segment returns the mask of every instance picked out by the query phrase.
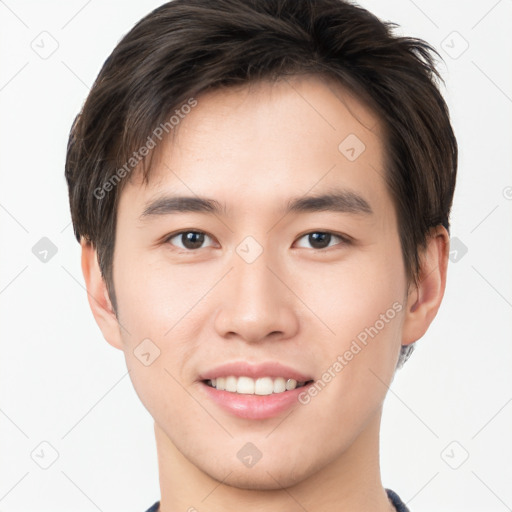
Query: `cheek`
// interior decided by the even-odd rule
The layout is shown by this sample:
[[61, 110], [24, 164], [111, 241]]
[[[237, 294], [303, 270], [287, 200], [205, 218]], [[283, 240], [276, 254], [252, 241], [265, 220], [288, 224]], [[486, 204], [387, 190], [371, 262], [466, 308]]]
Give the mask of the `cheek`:
[[205, 303], [201, 299], [211, 286], [212, 274], [206, 269], [199, 271], [191, 266], [185, 268], [171, 265], [159, 255], [138, 254], [135, 249], [125, 253], [130, 257], [118, 257], [115, 262], [114, 273], [114, 280], [118, 305], [118, 316], [120, 324], [126, 362], [133, 384], [143, 403], [155, 405], [163, 401], [163, 397], [173, 396], [175, 400], [181, 395], [182, 390], [176, 381], [183, 382], [190, 380], [190, 375], [185, 373], [189, 367], [188, 362], [199, 346], [201, 322], [194, 321], [198, 314], [204, 314]]
[[188, 367], [187, 362], [196, 349], [196, 341], [200, 337], [193, 335], [197, 325], [190, 321], [191, 307], [197, 302], [199, 290], [190, 285], [190, 275], [168, 265], [158, 264], [147, 258], [138, 257], [134, 251], [132, 258], [117, 258], [114, 278], [118, 307], [118, 314], [123, 342], [124, 355], [131, 380], [138, 397], [153, 417], [163, 424], [171, 426], [174, 432], [181, 432], [184, 428], [169, 411], [181, 410], [184, 417], [191, 402], [190, 398], [179, 383], [188, 381], [183, 369]]
[[138, 255], [134, 252], [132, 257], [118, 258], [114, 273], [114, 279], [120, 319], [129, 331], [134, 331], [141, 335], [161, 339], [173, 334], [180, 324], [180, 320], [186, 317], [204, 294], [211, 280], [211, 273], [204, 269], [185, 265], [181, 266], [169, 264], [161, 255]]
[[368, 252], [355, 254], [337, 264], [330, 265], [305, 263], [298, 265], [290, 272], [288, 280], [302, 301], [318, 319], [304, 324], [305, 330], [314, 327], [317, 332], [321, 329], [321, 337], [327, 336], [333, 341], [328, 345], [337, 350], [342, 349], [344, 344], [354, 338], [361, 332], [378, 322], [379, 330], [382, 330], [380, 316], [390, 310], [388, 317], [395, 318], [398, 307], [393, 308], [393, 304], [397, 303], [401, 304], [404, 298], [405, 276], [400, 260], [386, 255], [378, 255]]
[[322, 320], [304, 324], [308, 333], [305, 338], [315, 340], [315, 358], [319, 363], [322, 383], [327, 384], [318, 403], [334, 404], [339, 414], [343, 416], [345, 411], [374, 408], [383, 398], [387, 388], [381, 381], [389, 383], [393, 375], [400, 348], [404, 308], [405, 274], [400, 260], [393, 255], [375, 255], [368, 252], [339, 265], [338, 269], [318, 269], [315, 280], [305, 280], [300, 290], [308, 306]]

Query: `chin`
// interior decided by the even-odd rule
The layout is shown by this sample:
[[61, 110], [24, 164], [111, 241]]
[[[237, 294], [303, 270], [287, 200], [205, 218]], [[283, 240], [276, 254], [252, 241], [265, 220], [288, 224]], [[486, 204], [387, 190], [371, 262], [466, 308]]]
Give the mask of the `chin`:
[[[298, 475], [292, 475], [289, 471], [278, 468], [268, 470], [262, 469], [256, 472], [254, 468], [247, 470], [240, 470], [234, 471], [226, 478], [221, 482], [225, 485], [239, 489], [250, 490], [279, 490], [283, 488], [291, 487], [299, 483], [308, 476], [304, 474]], [[212, 474], [211, 476], [215, 478]]]
[[263, 457], [257, 464], [250, 468], [244, 467], [237, 458], [236, 462], [229, 460], [225, 460], [223, 464], [218, 464], [213, 467], [205, 467], [211, 464], [201, 464], [201, 461], [196, 461], [196, 466], [215, 480], [231, 487], [248, 490], [279, 490], [283, 488], [288, 488], [300, 483], [305, 480], [314, 473], [316, 469], [311, 465], [307, 465], [303, 459], [295, 461], [284, 460], [282, 459], [274, 461], [270, 460], [264, 461]]

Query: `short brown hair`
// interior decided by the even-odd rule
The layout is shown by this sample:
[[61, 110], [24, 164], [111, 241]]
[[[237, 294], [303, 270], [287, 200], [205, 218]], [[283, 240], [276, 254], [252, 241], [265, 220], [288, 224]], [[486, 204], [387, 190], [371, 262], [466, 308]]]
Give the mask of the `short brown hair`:
[[[115, 309], [115, 294], [112, 278], [117, 205], [125, 179], [120, 180], [120, 171], [138, 149], [144, 146], [157, 126], [165, 126], [171, 113], [201, 93], [217, 88], [304, 74], [333, 78], [371, 108], [382, 122], [386, 136], [386, 182], [396, 209], [403, 258], [408, 280], [418, 283], [419, 249], [425, 247], [429, 228], [441, 224], [449, 230], [449, 217], [455, 185], [457, 164], [457, 144], [450, 122], [448, 108], [437, 86], [442, 80], [435, 66], [437, 51], [421, 39], [395, 36], [393, 23], [383, 22], [366, 10], [345, 0], [175, 0], [161, 6], [142, 19], [119, 43], [105, 62], [70, 133], [65, 170], [68, 185], [72, 219], [77, 240], [84, 238], [97, 248], [100, 268]], [[150, 168], [145, 157], [142, 164], [145, 180]]]

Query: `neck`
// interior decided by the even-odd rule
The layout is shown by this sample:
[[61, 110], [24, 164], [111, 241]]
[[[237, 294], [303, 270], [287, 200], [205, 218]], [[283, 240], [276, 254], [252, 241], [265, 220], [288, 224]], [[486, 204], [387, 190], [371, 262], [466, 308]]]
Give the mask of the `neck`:
[[359, 512], [371, 510], [377, 512], [389, 512], [394, 510], [381, 483], [379, 460], [379, 446], [380, 410], [377, 415], [371, 420], [350, 447], [331, 463], [290, 487], [278, 489], [242, 489], [220, 482], [201, 470], [184, 457], [161, 428], [155, 422], [155, 433], [158, 456], [161, 495], [160, 512], [172, 512], [180, 510], [194, 512], [205, 509], [211, 512], [232, 512], [242, 509], [246, 512], [253, 512], [265, 510], [277, 510], [285, 512], [338, 512], [344, 510]]

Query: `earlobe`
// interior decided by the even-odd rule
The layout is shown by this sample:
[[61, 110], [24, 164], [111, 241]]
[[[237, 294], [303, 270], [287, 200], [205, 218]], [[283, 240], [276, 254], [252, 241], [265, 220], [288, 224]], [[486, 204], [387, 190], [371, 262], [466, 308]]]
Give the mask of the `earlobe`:
[[96, 250], [91, 243], [84, 240], [81, 244], [82, 249], [81, 264], [87, 291], [89, 304], [94, 317], [107, 342], [116, 348], [123, 349], [119, 325], [117, 318], [111, 303], [106, 285], [100, 270]]
[[416, 341], [424, 335], [436, 315], [441, 303], [444, 294], [446, 283], [446, 276], [449, 252], [449, 234], [444, 226], [440, 225], [431, 230], [427, 239], [427, 246], [420, 256], [420, 269], [418, 286], [411, 284], [408, 296], [402, 334], [402, 345], [408, 345]]

